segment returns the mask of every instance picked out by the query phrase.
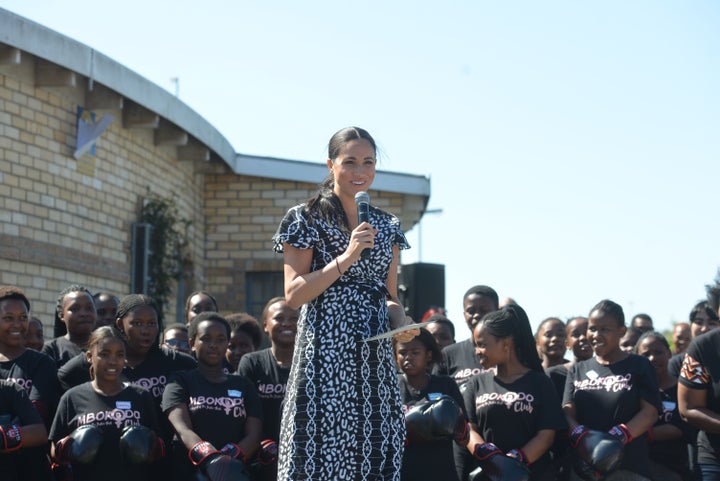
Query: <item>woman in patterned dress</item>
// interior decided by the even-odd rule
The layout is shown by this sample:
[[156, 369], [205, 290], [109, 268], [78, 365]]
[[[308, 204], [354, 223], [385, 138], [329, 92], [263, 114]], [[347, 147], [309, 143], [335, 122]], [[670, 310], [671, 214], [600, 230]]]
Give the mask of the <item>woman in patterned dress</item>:
[[[399, 480], [405, 430], [391, 341], [387, 339], [365, 342], [368, 338], [410, 322], [397, 296], [397, 271], [400, 249], [409, 247], [396, 216], [370, 206], [369, 222], [359, 223], [354, 194], [369, 189], [375, 175], [376, 145], [369, 133], [357, 127], [348, 127], [336, 133], [329, 142], [327, 164], [330, 174], [314, 198], [289, 210], [273, 238], [275, 251], [284, 253], [285, 297], [291, 307], [301, 309], [296, 342], [281, 424], [278, 480], [283, 481]], [[402, 342], [412, 339], [419, 331], [411, 330], [395, 336]], [[364, 249], [372, 250], [367, 258], [360, 258]]]

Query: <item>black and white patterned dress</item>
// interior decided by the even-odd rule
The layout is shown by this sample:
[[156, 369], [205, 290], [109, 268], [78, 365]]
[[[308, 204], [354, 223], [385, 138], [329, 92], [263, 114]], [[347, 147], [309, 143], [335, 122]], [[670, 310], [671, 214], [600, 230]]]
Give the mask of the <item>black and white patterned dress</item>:
[[[393, 353], [390, 339], [364, 343], [365, 338], [389, 331], [386, 282], [394, 244], [403, 249], [409, 247], [397, 217], [371, 206], [369, 223], [378, 231], [370, 258], [357, 260], [342, 276], [317, 298], [304, 305], [301, 310], [290, 377], [288, 381], [280, 435], [279, 481], [382, 481], [399, 480], [405, 434], [405, 427]], [[304, 211], [302, 204], [289, 210], [273, 239], [276, 252], [282, 252], [282, 242], [301, 249], [313, 249], [311, 271], [321, 269], [346, 250], [350, 237], [347, 230]]]

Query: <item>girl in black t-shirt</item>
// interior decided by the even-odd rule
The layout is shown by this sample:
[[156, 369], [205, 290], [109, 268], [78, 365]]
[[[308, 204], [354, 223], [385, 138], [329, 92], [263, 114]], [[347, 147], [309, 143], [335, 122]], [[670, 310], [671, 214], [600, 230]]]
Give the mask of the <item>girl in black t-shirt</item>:
[[54, 338], [45, 343], [41, 352], [51, 357], [59, 368], [71, 359], [84, 351], [93, 330], [96, 326], [97, 316], [93, 297], [88, 289], [80, 285], [71, 285], [62, 291], [57, 300], [54, 322]]
[[94, 331], [89, 340], [86, 355], [89, 361], [91, 381], [72, 388], [62, 396], [50, 431], [51, 451], [57, 465], [71, 465], [74, 481], [118, 481], [130, 479], [134, 481], [151, 480], [152, 463], [164, 455], [163, 443], [157, 435], [158, 423], [151, 395], [145, 389], [123, 383], [121, 376], [125, 358], [125, 342], [113, 327], [105, 326]]
[[262, 411], [256, 389], [246, 377], [224, 373], [223, 361], [230, 334], [230, 327], [223, 317], [213, 312], [203, 312], [194, 317], [189, 326], [190, 344], [199, 364], [196, 369], [176, 373], [166, 387], [163, 396], [162, 408], [177, 433], [172, 443], [174, 479], [191, 480], [198, 469], [212, 480], [208, 473], [221, 465], [223, 470], [242, 472], [244, 463], [251, 459], [258, 449], [262, 428]]
[[545, 369], [568, 362], [564, 357], [566, 349], [565, 343], [566, 339], [566, 327], [562, 320], [556, 317], [550, 317], [543, 320], [538, 327], [536, 334], [537, 347], [542, 359], [543, 368]]
[[[44, 423], [45, 427], [49, 428], [59, 397], [55, 363], [48, 356], [24, 346], [24, 336], [28, 327], [30, 306], [30, 302], [21, 290], [13, 286], [0, 286], [0, 378], [18, 385], [25, 393]], [[23, 466], [22, 471], [26, 473], [30, 479], [46, 479], [50, 474], [47, 442], [45, 444], [22, 450], [15, 458], [16, 463]]]
[[[437, 400], [442, 395], [450, 396], [461, 410], [460, 415], [464, 417], [463, 399], [455, 381], [448, 376], [430, 374], [431, 365], [443, 359], [435, 337], [425, 329], [420, 329], [420, 334], [409, 342], [403, 343], [393, 340], [396, 362], [403, 373], [399, 375], [400, 389], [404, 413], [407, 413], [413, 406]], [[453, 454], [453, 438], [427, 440], [423, 439], [413, 439], [410, 435], [405, 448], [401, 472], [401, 481], [433, 481], [437, 480], [458, 481]], [[408, 432], [412, 434], [413, 428], [408, 423]]]
[[511, 479], [554, 480], [556, 474], [548, 452], [553, 442], [557, 430], [565, 429], [566, 425], [557, 395], [550, 379], [544, 374], [528, 318], [523, 309], [515, 304], [485, 315], [473, 330], [473, 339], [479, 359], [484, 368], [496, 367], [496, 372], [487, 371], [471, 379], [463, 395], [471, 428], [468, 449], [479, 462], [483, 470], [484, 479]]
[[635, 346], [634, 353], [647, 358], [651, 363], [657, 374], [663, 408], [656, 422], [648, 431], [647, 437], [653, 481], [681, 481], [690, 477], [688, 458], [688, 445], [686, 436], [697, 433], [680, 418], [677, 403], [677, 379], [668, 374], [668, 362], [671, 356], [671, 351], [667, 339], [661, 334], [655, 331], [649, 331], [642, 334]]
[[262, 447], [258, 457], [260, 462], [259, 475], [265, 481], [277, 480], [277, 458], [272, 454], [277, 452], [277, 445], [279, 438], [282, 409], [282, 405], [290, 372], [299, 315], [298, 310], [291, 308], [283, 297], [274, 297], [267, 302], [261, 314], [262, 324], [271, 342], [271, 348], [245, 354], [239, 361], [238, 374], [248, 378], [256, 386], [263, 410], [263, 422]]
[[12, 382], [0, 380], [0, 478], [4, 481], [49, 481], [51, 477], [49, 469], [42, 471], [29, 471], [23, 453], [29, 449], [34, 449], [47, 446], [47, 431], [43, 422], [22, 387]]
[[661, 404], [655, 371], [646, 358], [622, 351], [619, 342], [626, 330], [622, 307], [610, 300], [603, 300], [591, 310], [588, 322], [588, 336], [596, 357], [574, 364], [569, 371], [563, 401], [563, 407], [570, 426], [570, 444], [575, 448], [582, 448], [586, 442], [582, 439], [592, 431], [607, 432], [623, 445], [624, 456], [619, 468], [607, 476], [607, 480], [617, 479], [643, 481], [650, 478], [648, 451], [645, 433], [657, 420]]

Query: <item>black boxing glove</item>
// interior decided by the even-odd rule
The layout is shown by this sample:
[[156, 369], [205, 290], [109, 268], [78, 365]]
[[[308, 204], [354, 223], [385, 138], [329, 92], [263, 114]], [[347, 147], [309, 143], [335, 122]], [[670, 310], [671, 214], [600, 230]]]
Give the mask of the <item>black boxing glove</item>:
[[102, 443], [102, 433], [101, 429], [93, 425], [82, 425], [77, 428], [69, 435], [57, 442], [55, 448], [55, 457], [58, 463], [63, 464], [77, 463], [80, 464], [88, 464], [93, 462]]
[[575, 450], [579, 458], [585, 461], [594, 469], [598, 471], [602, 474], [607, 474], [617, 469], [622, 461], [623, 455], [623, 446], [621, 442], [613, 436], [604, 432], [589, 429], [582, 425], [577, 425], [569, 434], [571, 447]]
[[414, 405], [405, 415], [409, 443], [418, 443], [449, 440], [462, 436], [464, 432], [456, 433], [464, 429], [464, 425], [459, 426], [460, 422], [464, 421], [464, 417], [460, 408], [452, 397], [446, 395], [442, 395], [434, 399]]
[[624, 446], [632, 441], [633, 437], [629, 428], [626, 424], [621, 423], [612, 427], [608, 432], [612, 436], [616, 438]]
[[520, 448], [516, 449], [512, 449], [507, 452], [506, 456], [510, 457], [519, 461], [524, 465], [529, 466], [530, 464], [529, 460], [527, 456], [524, 451]]
[[121, 457], [127, 464], [141, 464], [150, 463], [163, 457], [165, 453], [164, 443], [153, 430], [141, 425], [134, 425], [132, 426], [126, 426], [123, 430], [119, 442], [119, 448]]
[[221, 454], [217, 454], [207, 458], [200, 467], [203, 474], [207, 477], [208, 481], [250, 481], [250, 477], [246, 470], [244, 463], [227, 455]]
[[485, 443], [483, 444], [476, 444], [473, 453], [473, 457], [478, 460], [482, 469], [483, 476], [489, 481], [529, 481], [530, 471], [528, 467], [520, 461], [512, 457], [506, 455], [496, 446], [492, 443]]
[[237, 459], [245, 463], [246, 461], [246, 456], [244, 452], [238, 444], [234, 443], [228, 443], [220, 449], [220, 452], [225, 455], [229, 456], [232, 458]]
[[198, 467], [202, 467], [207, 462], [213, 458], [222, 455], [212, 444], [206, 441], [200, 441], [193, 446], [188, 452], [188, 456], [192, 464]]
[[260, 444], [260, 448], [257, 455], [258, 461], [261, 463], [259, 464], [267, 466], [277, 461], [278, 455], [278, 443], [273, 440], [269, 439], [264, 439]]
[[578, 476], [585, 481], [602, 481], [606, 476], [596, 469], [591, 466], [588, 462], [580, 458], [575, 459], [574, 469]]
[[5, 453], [20, 449], [22, 446], [22, 434], [20, 426], [15, 424], [6, 425], [0, 426], [0, 452]]

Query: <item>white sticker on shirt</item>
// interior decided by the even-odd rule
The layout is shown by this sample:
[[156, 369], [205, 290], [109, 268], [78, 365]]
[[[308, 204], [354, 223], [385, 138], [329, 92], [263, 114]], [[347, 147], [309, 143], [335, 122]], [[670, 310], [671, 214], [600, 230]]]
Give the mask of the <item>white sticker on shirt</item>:
[[122, 410], [127, 410], [132, 409], [132, 403], [129, 401], [116, 401], [116, 408]]
[[668, 401], [664, 401], [662, 402], [664, 411], [674, 411], [676, 407], [676, 403], [674, 402]]
[[593, 380], [597, 379], [599, 375], [593, 370], [591, 370], [586, 373], [586, 377], [590, 378], [589, 379]]
[[242, 391], [236, 390], [228, 390], [228, 396], [231, 397], [242, 397]]

